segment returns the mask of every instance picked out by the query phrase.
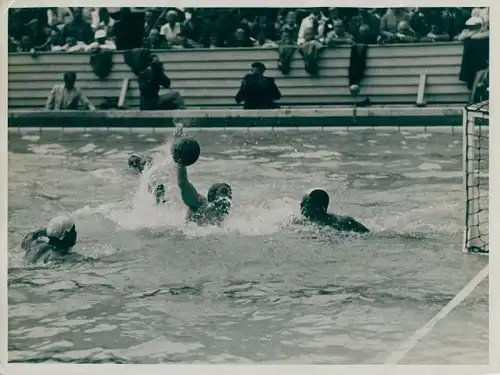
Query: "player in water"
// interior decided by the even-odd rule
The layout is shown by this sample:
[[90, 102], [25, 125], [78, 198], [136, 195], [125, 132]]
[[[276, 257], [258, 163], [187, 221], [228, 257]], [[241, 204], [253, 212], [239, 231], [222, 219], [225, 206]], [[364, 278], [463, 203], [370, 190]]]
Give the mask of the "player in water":
[[25, 250], [25, 261], [32, 264], [40, 262], [45, 263], [57, 261], [64, 261], [71, 257], [75, 259], [82, 257], [78, 254], [69, 252], [76, 243], [77, 237], [76, 226], [72, 220], [65, 216], [58, 216], [51, 220], [45, 229], [40, 229], [26, 235], [21, 244], [22, 249]]
[[342, 216], [327, 212], [329, 201], [329, 196], [327, 192], [321, 189], [316, 189], [304, 196], [300, 204], [302, 217], [311, 222], [333, 228], [340, 231], [363, 233], [369, 232], [370, 230], [360, 223], [351, 217], [347, 216]]
[[[128, 162], [128, 166], [138, 173], [142, 173], [148, 168], [152, 167], [153, 159], [149, 156], [141, 156], [137, 154], [134, 154], [129, 157]], [[152, 194], [155, 198], [155, 205], [166, 203], [165, 194], [165, 189], [164, 184], [161, 183], [155, 186], [149, 182], [148, 187], [148, 192]]]
[[[217, 183], [212, 185], [209, 189], [206, 198], [198, 193], [196, 189], [191, 183], [188, 178], [186, 166], [177, 163], [177, 183], [181, 193], [181, 198], [188, 209], [187, 220], [202, 225], [221, 225], [229, 214], [232, 201], [232, 188], [226, 183]], [[178, 124], [175, 136], [176, 140], [183, 135], [183, 126]]]
[[152, 164], [152, 158], [148, 156], [141, 156], [137, 154], [134, 154], [129, 157], [128, 162], [128, 166], [138, 173], [142, 173], [145, 169], [150, 167]]

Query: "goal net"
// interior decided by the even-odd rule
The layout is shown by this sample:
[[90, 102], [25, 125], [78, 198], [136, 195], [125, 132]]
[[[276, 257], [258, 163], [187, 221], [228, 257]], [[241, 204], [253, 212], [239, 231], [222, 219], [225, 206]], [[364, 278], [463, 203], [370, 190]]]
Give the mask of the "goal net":
[[465, 196], [466, 207], [465, 208], [465, 219], [464, 252], [485, 253], [489, 253], [489, 217], [488, 219], [489, 207], [489, 134], [488, 130], [489, 120], [489, 104], [487, 100], [476, 104], [467, 106], [464, 110], [463, 123], [463, 160]]

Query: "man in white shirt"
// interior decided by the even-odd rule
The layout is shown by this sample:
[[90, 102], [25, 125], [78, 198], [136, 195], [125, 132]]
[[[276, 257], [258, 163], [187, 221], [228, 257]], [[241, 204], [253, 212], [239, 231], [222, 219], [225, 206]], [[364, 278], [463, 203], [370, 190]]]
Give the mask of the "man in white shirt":
[[181, 32], [181, 26], [178, 21], [178, 16], [176, 10], [171, 10], [167, 12], [167, 23], [160, 28], [160, 34], [164, 36], [168, 43], [173, 43], [176, 41], [178, 36]]
[[324, 27], [325, 23], [327, 19], [321, 12], [319, 9], [315, 9], [311, 14], [302, 20], [299, 30], [298, 34], [297, 45], [301, 45], [305, 40], [304, 36], [306, 31], [307, 30], [312, 28], [316, 31], [316, 35], [323, 35]]

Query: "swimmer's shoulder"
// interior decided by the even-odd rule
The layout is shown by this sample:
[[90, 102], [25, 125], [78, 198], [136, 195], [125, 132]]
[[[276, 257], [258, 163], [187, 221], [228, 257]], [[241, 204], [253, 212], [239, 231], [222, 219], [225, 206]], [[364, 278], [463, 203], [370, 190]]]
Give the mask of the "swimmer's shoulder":
[[348, 216], [338, 216], [336, 215], [337, 224], [341, 229], [338, 230], [349, 231], [359, 233], [366, 233], [371, 231], [368, 228], [352, 217]]

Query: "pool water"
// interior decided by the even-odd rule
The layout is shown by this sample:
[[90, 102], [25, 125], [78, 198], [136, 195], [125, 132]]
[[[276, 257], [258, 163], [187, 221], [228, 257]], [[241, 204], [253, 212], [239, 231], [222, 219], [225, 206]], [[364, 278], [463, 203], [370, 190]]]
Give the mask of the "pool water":
[[[487, 264], [488, 257], [462, 254], [464, 207], [461, 134], [453, 131], [394, 130], [372, 130], [200, 131], [189, 133], [198, 139], [203, 152], [198, 162], [187, 170], [193, 183], [203, 195], [213, 182], [228, 182], [233, 186], [234, 204], [232, 215], [222, 228], [186, 225], [169, 151], [170, 135], [164, 132], [85, 132], [37, 131], [9, 132], [9, 299], [9, 362], [132, 363], [218, 363], [381, 364], [434, 315]], [[486, 279], [400, 362], [406, 364], [486, 364], [488, 360], [488, 283]], [[66, 213], [75, 219], [79, 238], [74, 250], [88, 258], [85, 262], [40, 266], [24, 266], [19, 242], [27, 232], [45, 225], [53, 216]], [[330, 192], [330, 211], [355, 217], [374, 231], [367, 235], [342, 235], [334, 231], [291, 223], [303, 193], [320, 186]], [[127, 157], [134, 152], [154, 155], [153, 170], [140, 177], [127, 169]], [[148, 180], [166, 182], [168, 203], [156, 208], [147, 189]]]

